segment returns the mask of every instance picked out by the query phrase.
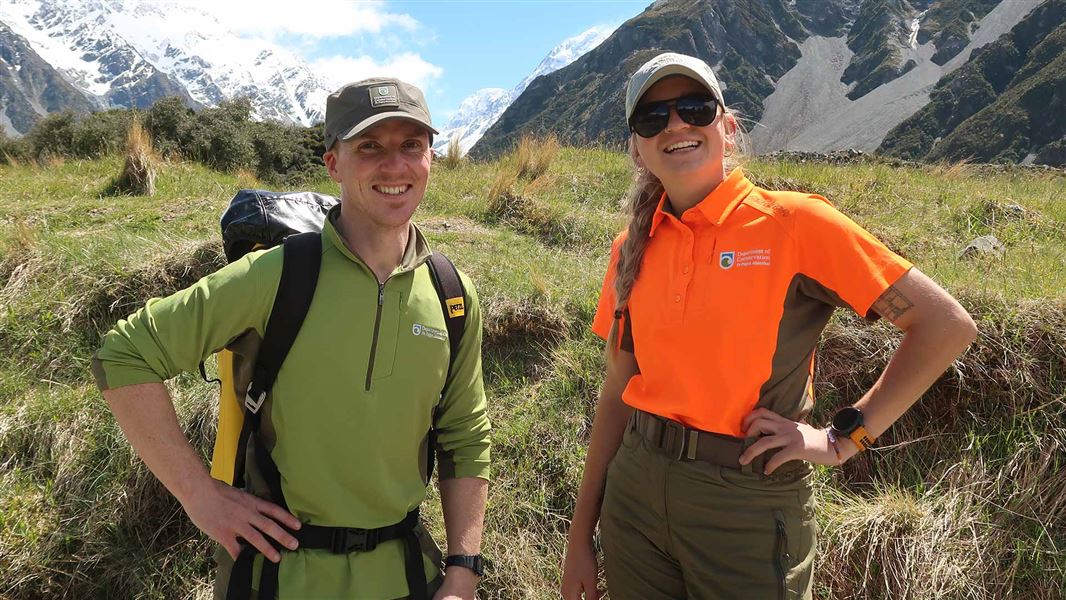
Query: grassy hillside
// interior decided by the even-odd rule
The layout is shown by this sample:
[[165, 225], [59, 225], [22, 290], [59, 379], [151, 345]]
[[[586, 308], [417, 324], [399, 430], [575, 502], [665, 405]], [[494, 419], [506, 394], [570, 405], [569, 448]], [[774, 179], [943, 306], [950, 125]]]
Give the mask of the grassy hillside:
[[[911, 412], [879, 441], [878, 449], [835, 470], [817, 470], [821, 540], [816, 585], [818, 598], [1054, 599], [1066, 593], [1066, 209], [1061, 197], [1066, 175], [1012, 171], [994, 174], [964, 165], [916, 168], [752, 162], [749, 173], [762, 184], [821, 193], [955, 293], [974, 314], [982, 330], [979, 341]], [[212, 573], [209, 545], [132, 453], [91, 382], [86, 365], [100, 334], [147, 299], [182, 287], [221, 264], [217, 217], [236, 188], [260, 185], [249, 173], [221, 174], [187, 162], [162, 165], [156, 198], [104, 196], [122, 161], [117, 158], [0, 166], [0, 537], [0, 598], [206, 598]], [[485, 362], [494, 432], [494, 475], [484, 549], [497, 563], [482, 592], [488, 598], [556, 598], [558, 569], [602, 373], [602, 343], [588, 331], [612, 236], [624, 223], [616, 205], [627, 183], [627, 158], [615, 152], [546, 147], [524, 147], [495, 163], [435, 165], [429, 192], [417, 217], [435, 246], [447, 252], [477, 282], [486, 315]], [[869, 387], [900, 337], [890, 327], [838, 313], [823, 339], [818, 378], [818, 422]], [[189, 374], [171, 382], [182, 425], [206, 455], [214, 432], [216, 389]], [[1002, 259], [959, 260], [958, 252], [971, 238], [993, 233], [1008, 246]], [[426, 504], [438, 540], [443, 540], [438, 507]], [[306, 187], [337, 194], [333, 183], [322, 177]]]

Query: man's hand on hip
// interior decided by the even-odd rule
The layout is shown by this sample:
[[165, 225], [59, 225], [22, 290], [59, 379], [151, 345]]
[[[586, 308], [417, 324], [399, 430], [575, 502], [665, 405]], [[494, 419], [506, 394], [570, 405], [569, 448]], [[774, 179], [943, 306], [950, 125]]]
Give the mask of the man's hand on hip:
[[240, 551], [240, 538], [258, 549], [268, 559], [277, 563], [281, 556], [267, 538], [272, 538], [288, 549], [293, 550], [297, 549], [297, 541], [285, 528], [296, 531], [302, 525], [297, 518], [279, 506], [216, 480], [212, 480], [201, 493], [189, 495], [182, 504], [191, 521], [202, 531], [225, 548], [232, 558], [236, 559]]

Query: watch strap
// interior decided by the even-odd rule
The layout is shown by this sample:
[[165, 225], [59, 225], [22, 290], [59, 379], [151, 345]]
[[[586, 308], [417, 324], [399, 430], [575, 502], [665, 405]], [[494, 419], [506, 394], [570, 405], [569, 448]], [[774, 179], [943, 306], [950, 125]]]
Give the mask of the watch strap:
[[863, 425], [860, 424], [856, 429], [849, 434], [849, 437], [855, 444], [859, 448], [860, 452], [868, 449], [872, 446], [875, 439], [868, 432]]
[[485, 562], [481, 555], [449, 555], [444, 562], [445, 566], [457, 566], [469, 569], [480, 577], [484, 576], [485, 566]]

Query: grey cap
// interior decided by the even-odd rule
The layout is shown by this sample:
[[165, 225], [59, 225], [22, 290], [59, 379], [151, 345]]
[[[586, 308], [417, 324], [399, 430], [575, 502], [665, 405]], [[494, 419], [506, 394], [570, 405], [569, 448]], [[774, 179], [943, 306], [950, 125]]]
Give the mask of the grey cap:
[[439, 133], [433, 127], [423, 93], [415, 86], [393, 78], [371, 78], [347, 84], [327, 97], [324, 129], [325, 145], [327, 151], [337, 139], [347, 140], [357, 136], [380, 122], [393, 118], [400, 118], [420, 124], [433, 134]]
[[640, 99], [652, 85], [666, 77], [673, 75], [683, 75], [700, 83], [709, 89], [724, 109], [725, 104], [718, 81], [709, 65], [699, 58], [676, 53], [664, 53], [656, 56], [640, 67], [631, 77], [627, 86], [626, 101], [626, 121], [628, 122]]

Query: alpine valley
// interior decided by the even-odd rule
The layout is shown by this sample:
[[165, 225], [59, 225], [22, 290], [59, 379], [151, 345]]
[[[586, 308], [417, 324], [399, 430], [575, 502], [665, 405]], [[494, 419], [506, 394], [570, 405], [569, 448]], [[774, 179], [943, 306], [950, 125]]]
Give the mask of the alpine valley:
[[660, 0], [619, 27], [606, 41], [569, 65], [533, 81], [470, 151], [473, 157], [493, 156], [510, 147], [522, 135], [556, 134], [565, 145], [604, 144], [620, 148], [627, 136], [623, 115], [623, 91], [628, 75], [657, 52], [672, 51], [695, 55], [712, 65], [724, 86], [726, 101], [744, 117], [756, 153], [781, 150], [824, 151], [847, 149], [884, 152], [910, 159], [1066, 163], [1066, 0]]
[[[727, 102], [743, 116], [755, 152], [859, 150], [910, 159], [1003, 161], [1063, 165], [1066, 159], [1066, 0], [658, 0], [616, 29], [597, 27], [561, 43], [514, 89], [485, 88], [468, 97], [441, 129], [436, 148], [442, 151], [453, 138], [475, 158], [494, 157], [514, 145], [521, 136], [555, 134], [563, 144], [622, 146], [627, 135], [622, 106], [626, 77], [643, 62], [663, 50], [697, 55], [713, 66], [723, 84]], [[255, 116], [308, 126], [322, 120], [327, 87], [297, 55], [275, 44], [236, 36], [212, 16], [191, 4], [172, 0], [3, 0], [0, 4], [0, 131], [22, 135], [43, 115], [67, 109], [79, 113], [116, 107], [146, 107], [164, 96], [179, 96], [189, 107], [213, 106], [226, 99], [248, 97]]]

